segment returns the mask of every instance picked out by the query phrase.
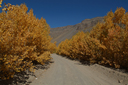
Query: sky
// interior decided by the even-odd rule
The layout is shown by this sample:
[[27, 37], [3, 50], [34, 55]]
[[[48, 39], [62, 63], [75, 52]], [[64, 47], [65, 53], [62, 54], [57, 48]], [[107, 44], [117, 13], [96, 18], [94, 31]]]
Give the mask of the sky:
[[21, 5], [19, 4], [25, 3], [27, 6], [29, 11], [32, 7], [35, 16], [40, 19], [42, 17], [44, 18], [51, 28], [53, 28], [65, 26], [70, 25], [74, 25], [78, 23], [79, 23], [85, 19], [90, 19], [96, 17], [102, 17], [106, 15], [111, 9], [114, 13], [118, 6], [119, 7], [123, 7], [128, 13], [128, 0], [3, 0], [3, 3], [11, 3], [13, 5], [17, 5], [15, 4]]

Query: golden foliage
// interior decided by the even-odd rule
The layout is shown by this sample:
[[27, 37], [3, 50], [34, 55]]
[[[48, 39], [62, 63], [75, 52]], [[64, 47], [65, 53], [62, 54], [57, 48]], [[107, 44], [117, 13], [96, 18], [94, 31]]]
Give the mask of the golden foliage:
[[4, 0], [0, 0], [0, 7], [3, 7], [1, 5], [3, 1]]
[[107, 64], [116, 68], [125, 67], [123, 68], [128, 68], [128, 64], [127, 66], [128, 60], [127, 53], [128, 51], [126, 43], [128, 43], [126, 39], [128, 33], [127, 28], [128, 18], [127, 19], [126, 16], [128, 17], [128, 14], [126, 12], [125, 14], [125, 9], [121, 7], [122, 8], [117, 8], [117, 9], [114, 14], [111, 10], [107, 15], [107, 16], [104, 17], [104, 21], [106, 22], [102, 23], [98, 23], [91, 32], [90, 35], [90, 36], [95, 38], [101, 41], [99, 42], [107, 48], [106, 50], [99, 50], [102, 52], [102, 56], [100, 57], [103, 57], [102, 61], [103, 61], [105, 62], [101, 64]]
[[90, 33], [86, 33], [80, 32], [78, 33], [69, 40], [66, 40], [60, 43], [58, 47], [57, 52], [58, 54], [65, 55], [71, 58], [76, 59], [76, 58], [82, 60], [88, 60], [93, 63], [97, 63], [105, 65], [106, 64], [112, 66], [116, 68], [127, 68], [128, 70], [128, 13], [126, 13], [124, 8], [120, 7], [122, 8], [117, 8], [117, 9], [114, 14], [111, 10], [104, 18], [104, 22], [100, 23], [97, 23], [97, 25], [93, 27], [92, 31]]
[[73, 38], [69, 40], [67, 39], [59, 44], [57, 53], [63, 55], [65, 55], [73, 59], [85, 60], [89, 60], [91, 58], [95, 58], [96, 54], [97, 56], [101, 54], [96, 53], [100, 50], [98, 49], [106, 49], [105, 46], [102, 46], [99, 41], [94, 38], [91, 38], [89, 35], [89, 33], [79, 32], [74, 36], [73, 37]]
[[29, 70], [33, 71], [33, 61], [37, 61], [38, 63], [45, 64], [45, 62], [47, 62], [51, 59], [50, 55], [53, 50], [55, 50], [55, 42], [54, 44], [49, 41], [51, 41], [51, 37], [49, 35], [50, 28], [45, 19], [41, 18], [42, 19], [38, 19], [34, 16], [32, 8], [27, 14], [27, 11], [28, 9], [25, 4], [21, 4], [20, 6], [16, 5], [6, 4], [4, 8], [2, 13], [0, 13], [0, 78], [3, 79], [9, 79], [11, 76], [12, 78], [16, 71], [17, 72], [25, 71], [27, 69], [31, 69]]

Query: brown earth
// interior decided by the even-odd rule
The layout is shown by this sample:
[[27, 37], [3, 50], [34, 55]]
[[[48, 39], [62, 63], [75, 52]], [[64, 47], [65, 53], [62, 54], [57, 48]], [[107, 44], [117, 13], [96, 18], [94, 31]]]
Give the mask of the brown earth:
[[[57, 41], [56, 45], [59, 45], [60, 42], [66, 40], [64, 39], [69, 39], [79, 31], [90, 32], [92, 30], [93, 26], [94, 26], [99, 22], [103, 22], [103, 17], [95, 17], [97, 18], [87, 19], [83, 20], [82, 22], [75, 25], [64, 26], [64, 27], [51, 28], [50, 33], [51, 37], [53, 38], [52, 41], [52, 42]], [[90, 71], [91, 70], [94, 70], [94, 74], [97, 74], [97, 72], [104, 74], [100, 76], [104, 76], [103, 77], [105, 76], [109, 78], [108, 79], [110, 78], [111, 80], [115, 79], [115, 80], [119, 82], [117, 83], [123, 83], [121, 82], [126, 83], [128, 84], [128, 78], [125, 77], [128, 76], [128, 74], [126, 73], [121, 73], [125, 71], [121, 69], [117, 69], [109, 68], [96, 64], [95, 65], [89, 66]], [[105, 84], [108, 85], [112, 85], [110, 82], [110, 84]], [[80, 85], [84, 85], [86, 84], [82, 84]], [[112, 84], [114, 85], [118, 85], [116, 84]], [[86, 85], [91, 85], [89, 84], [88, 84]], [[100, 85], [105, 85], [103, 84], [102, 84]], [[106, 80], [107, 82], [107, 79]]]
[[35, 73], [31, 73], [27, 71], [19, 74], [15, 75], [13, 79], [6, 80], [2, 81], [0, 81], [0, 85], [128, 85], [128, 73], [125, 72], [125, 71], [118, 69], [117, 70], [106, 67], [96, 64], [92, 65], [86, 64], [82, 64], [78, 61], [74, 60], [70, 60], [66, 58], [56, 54], [52, 54], [51, 57], [53, 58], [52, 62], [53, 63], [46, 66], [36, 65], [36, 69]]
[[56, 45], [59, 45], [60, 42], [66, 40], [64, 39], [69, 39], [79, 31], [90, 32], [90, 31], [93, 27], [94, 26], [99, 22], [103, 22], [103, 17], [95, 17], [97, 18], [87, 19], [83, 20], [82, 22], [75, 25], [70, 25], [62, 27], [52, 28], [50, 30], [50, 36], [53, 38], [52, 41], [53, 42], [57, 41]]
[[52, 56], [54, 62], [47, 71], [40, 73], [40, 76], [31, 81], [33, 82], [29, 84], [32, 85], [128, 85], [128, 74], [111, 69], [103, 66], [97, 65], [99, 64], [89, 65], [84, 65], [82, 64], [78, 61], [66, 59], [66, 57], [62, 57], [62, 56], [55, 54], [50, 55]]

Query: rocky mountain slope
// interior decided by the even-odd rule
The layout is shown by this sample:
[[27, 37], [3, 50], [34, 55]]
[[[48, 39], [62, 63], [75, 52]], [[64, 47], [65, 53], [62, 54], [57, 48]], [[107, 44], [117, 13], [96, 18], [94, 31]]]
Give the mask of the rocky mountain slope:
[[50, 30], [50, 35], [53, 39], [52, 38], [52, 42], [56, 41], [57, 43], [56, 42], [57, 46], [60, 42], [66, 40], [64, 39], [69, 39], [79, 31], [89, 32], [93, 27], [94, 26], [99, 22], [103, 22], [103, 17], [95, 17], [97, 18], [87, 19], [83, 20], [82, 22], [75, 25], [70, 25], [62, 27], [52, 28]]

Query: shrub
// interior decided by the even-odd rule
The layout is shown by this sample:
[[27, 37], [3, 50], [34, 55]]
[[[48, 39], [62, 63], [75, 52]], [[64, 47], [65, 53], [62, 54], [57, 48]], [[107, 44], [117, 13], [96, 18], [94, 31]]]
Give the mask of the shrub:
[[[50, 28], [45, 19], [41, 18], [41, 19], [36, 18], [33, 13], [33, 12], [32, 8], [27, 14], [28, 9], [25, 4], [17, 5], [6, 4], [4, 8], [3, 9], [2, 13], [0, 13], [0, 78], [3, 79], [9, 79], [11, 76], [12, 78], [16, 71], [17, 72], [26, 71], [24, 70], [28, 69], [31, 71], [33, 71], [33, 61], [37, 61], [37, 62], [42, 64], [42, 65], [49, 61], [51, 59], [50, 54], [50, 49], [56, 48], [54, 46], [56, 46], [49, 41], [51, 41], [51, 37], [49, 35]], [[51, 44], [54, 45], [52, 47]]]

